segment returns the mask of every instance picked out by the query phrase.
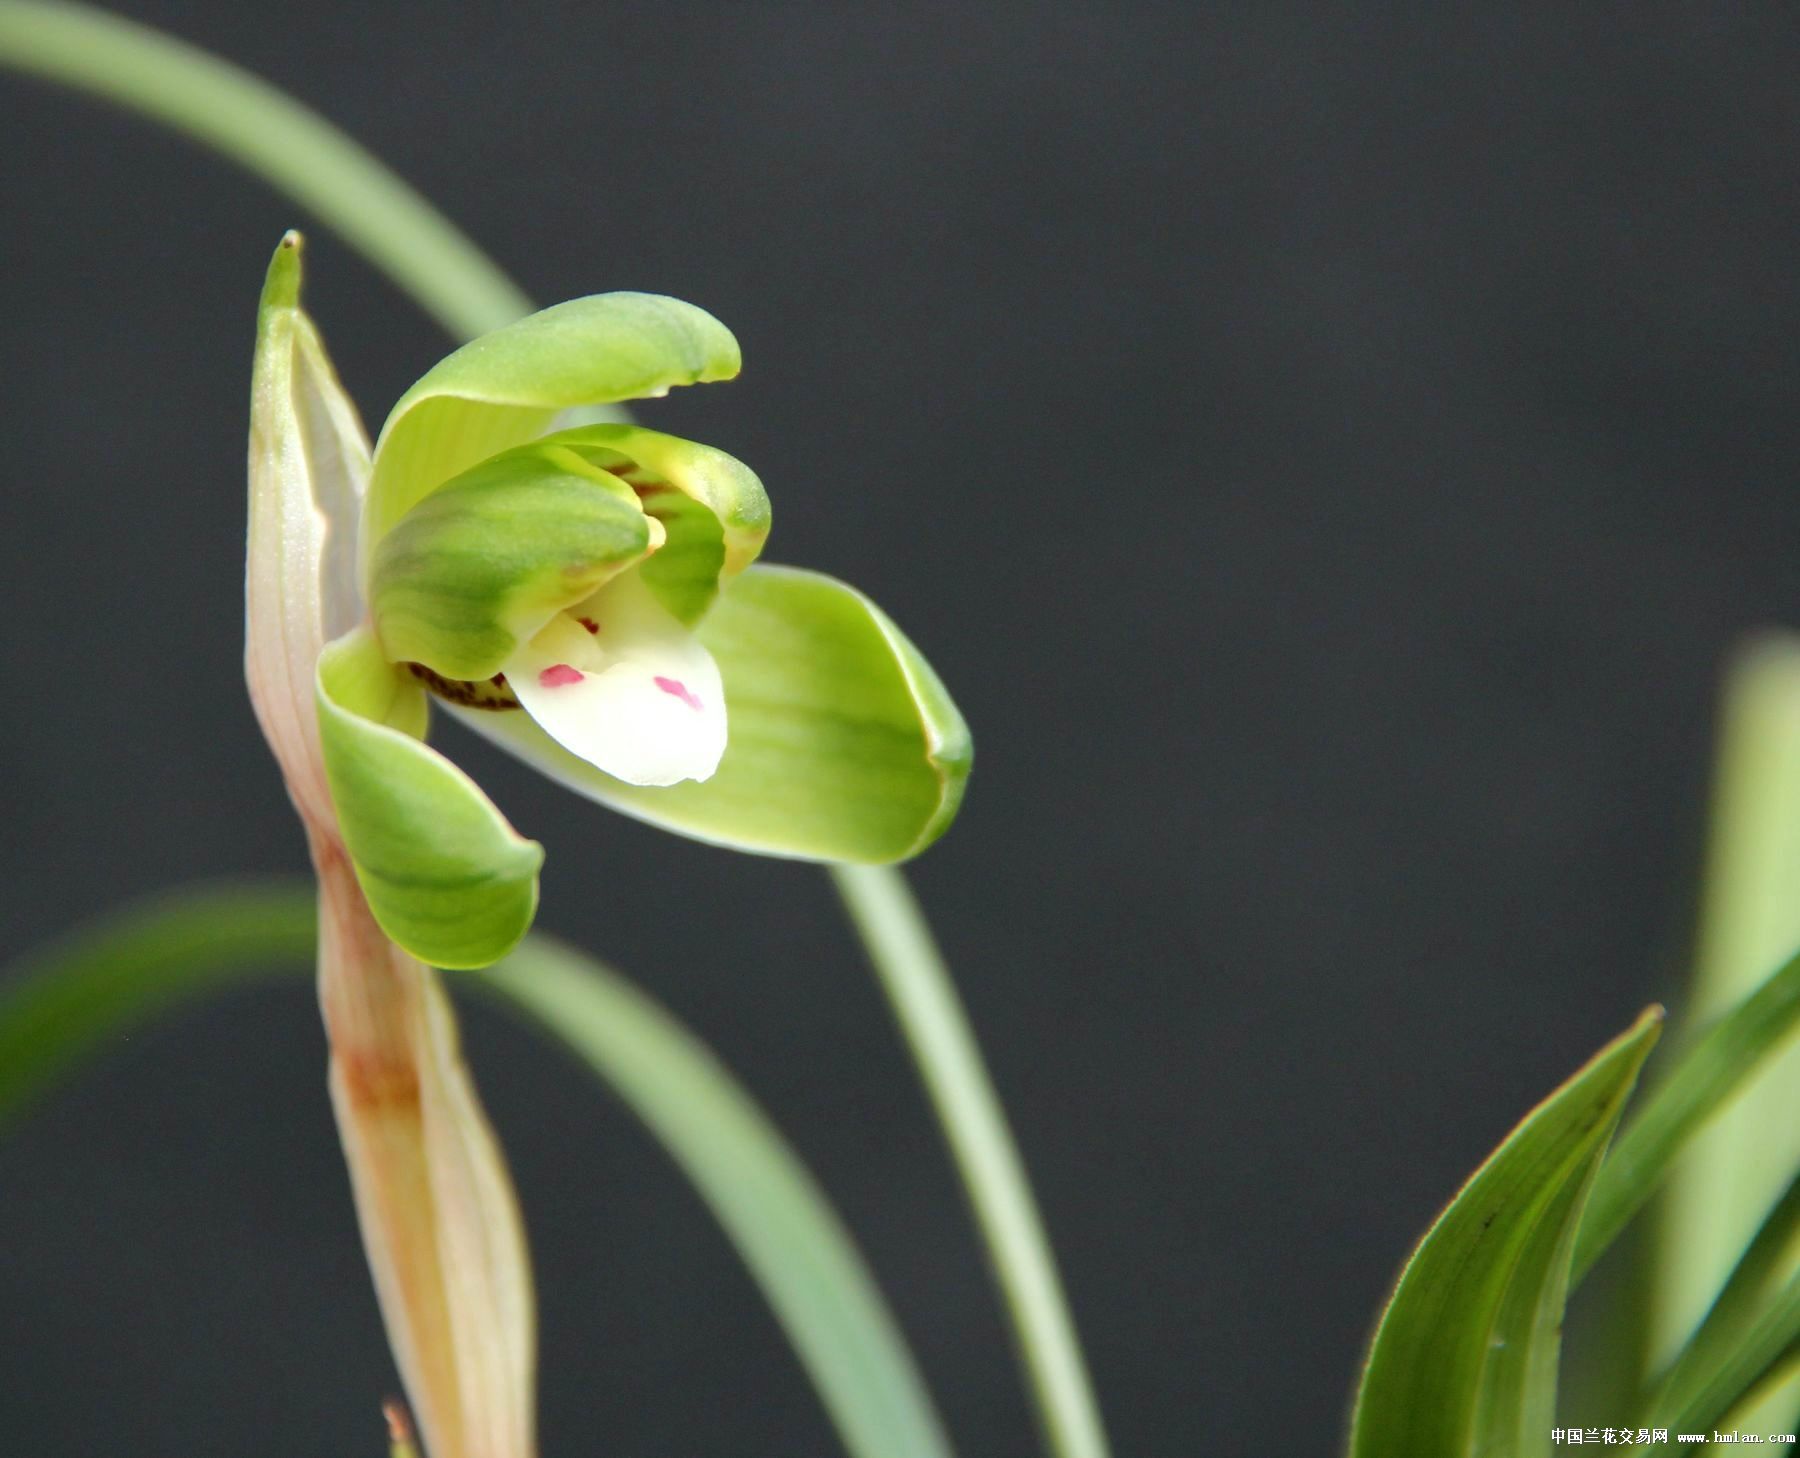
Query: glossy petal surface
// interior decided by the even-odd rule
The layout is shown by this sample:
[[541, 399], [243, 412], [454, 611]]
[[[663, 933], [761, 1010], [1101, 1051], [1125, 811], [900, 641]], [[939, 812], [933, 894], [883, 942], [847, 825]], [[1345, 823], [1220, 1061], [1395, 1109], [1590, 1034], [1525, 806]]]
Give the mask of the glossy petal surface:
[[318, 714], [328, 782], [358, 881], [383, 932], [414, 957], [439, 967], [482, 967], [504, 955], [527, 931], [535, 912], [542, 847], [517, 835], [471, 779], [420, 741], [428, 712], [424, 692], [403, 672], [386, 663], [371, 635], [361, 628], [326, 648], [318, 669]]
[[442, 483], [500, 451], [539, 437], [565, 408], [660, 395], [672, 386], [731, 378], [741, 366], [737, 343], [728, 330], [704, 311], [669, 297], [636, 293], [610, 293], [573, 300], [536, 313], [463, 346], [428, 372], [395, 405], [377, 443], [363, 522], [364, 559], [415, 503]]
[[472, 680], [490, 677], [557, 613], [587, 597], [662, 539], [662, 529], [645, 515], [630, 487], [565, 448], [534, 444], [501, 453], [464, 472], [419, 502], [377, 546], [369, 575], [371, 613], [383, 650], [392, 661], [421, 663], [449, 679]]

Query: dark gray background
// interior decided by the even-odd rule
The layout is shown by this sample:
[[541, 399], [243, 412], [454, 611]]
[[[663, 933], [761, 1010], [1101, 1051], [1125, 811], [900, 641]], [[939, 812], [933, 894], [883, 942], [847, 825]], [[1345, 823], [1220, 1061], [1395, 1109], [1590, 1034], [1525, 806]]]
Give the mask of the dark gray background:
[[[672, 292], [717, 312], [743, 341], [744, 378], [675, 396], [648, 417], [751, 462], [777, 503], [771, 558], [829, 569], [869, 589], [929, 652], [975, 726], [979, 761], [962, 821], [916, 868], [1033, 1168], [1120, 1454], [1332, 1451], [1365, 1327], [1410, 1239], [1516, 1116], [1659, 992], [1688, 944], [1717, 673], [1745, 630], [1800, 616], [1797, 20], [1783, 7], [1278, 7], [236, 4], [125, 5], [259, 70], [325, 111], [422, 187], [543, 301], [614, 287]], [[243, 440], [253, 309], [265, 259], [296, 210], [188, 144], [49, 88], [0, 79], [6, 265], [0, 277], [7, 525], [0, 626], [11, 703], [0, 730], [8, 838], [0, 907], [10, 946], [46, 938], [126, 896], [222, 873], [300, 870], [303, 849], [239, 685]], [[130, 1041], [0, 1147], [0, 1444], [8, 1453], [376, 1453], [375, 1402], [392, 1383], [324, 1101], [318, 1019], [301, 984], [231, 997]], [[817, 872], [700, 849], [572, 801], [449, 728], [441, 741], [550, 852], [541, 923], [614, 957], [709, 1037], [790, 1132], [867, 1245], [968, 1456], [1030, 1453], [1030, 1423], [955, 1183], [888, 1019]], [[546, 1455], [823, 1454], [833, 1438], [779, 1334], [706, 1214], [627, 1114], [528, 1036], [476, 1010], [471, 1053], [516, 1167], [541, 1272]], [[447, 343], [402, 297], [315, 227], [309, 300], [371, 424]]]

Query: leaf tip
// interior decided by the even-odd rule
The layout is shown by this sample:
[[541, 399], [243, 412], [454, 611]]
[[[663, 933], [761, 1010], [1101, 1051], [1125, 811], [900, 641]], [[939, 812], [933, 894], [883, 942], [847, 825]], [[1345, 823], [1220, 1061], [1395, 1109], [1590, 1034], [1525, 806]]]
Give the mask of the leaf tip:
[[1665, 1006], [1659, 1003], [1651, 1003], [1644, 1008], [1627, 1028], [1608, 1046], [1608, 1050], [1625, 1047], [1641, 1047], [1640, 1058], [1645, 1057], [1660, 1039], [1667, 1016]]
[[289, 229], [282, 237], [269, 264], [261, 301], [264, 310], [298, 308], [302, 271], [301, 262], [304, 245], [303, 235], [296, 230]]

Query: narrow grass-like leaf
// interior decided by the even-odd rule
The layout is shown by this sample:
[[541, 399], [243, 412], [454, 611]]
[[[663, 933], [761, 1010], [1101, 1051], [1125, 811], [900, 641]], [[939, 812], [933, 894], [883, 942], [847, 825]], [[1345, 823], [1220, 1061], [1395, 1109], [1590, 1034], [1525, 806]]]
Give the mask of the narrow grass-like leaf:
[[949, 1453], [948, 1442], [905, 1346], [853, 1243], [812, 1179], [768, 1120], [704, 1046], [641, 991], [582, 955], [538, 935], [504, 963], [474, 975], [473, 984], [494, 991], [560, 1040], [610, 1085], [652, 1131], [702, 1194], [763, 1289], [815, 1383], [849, 1452], [864, 1458], [931, 1458]]
[[1577, 1238], [1571, 1281], [1575, 1285], [1654, 1192], [1685, 1142], [1753, 1076], [1760, 1064], [1800, 1022], [1800, 954], [1785, 963], [1749, 997], [1699, 1037], [1649, 1095], [1641, 1111], [1626, 1128], [1600, 1171]]
[[[851, 1237], [804, 1166], [752, 1099], [694, 1036], [631, 983], [571, 949], [533, 937], [499, 966], [455, 979], [490, 993], [563, 1042], [641, 1117], [707, 1201], [775, 1310], [853, 1458], [949, 1458], [950, 1445], [900, 1331]], [[184, 1002], [273, 969], [301, 970], [316, 949], [314, 894], [300, 884], [194, 887], [118, 913], [93, 929], [47, 947], [0, 973], [0, 1127], [106, 1043]]]
[[309, 965], [316, 948], [316, 914], [312, 895], [293, 886], [245, 883], [171, 894], [134, 905], [21, 957], [0, 976], [0, 1130], [5, 1128], [43, 1094], [127, 1032], [168, 1009], [230, 985], [275, 972], [285, 973]]
[[1795, 1180], [1770, 1212], [1704, 1318], [1659, 1383], [1645, 1407], [1653, 1424], [1674, 1430], [1708, 1426], [1755, 1385], [1800, 1334], [1800, 1279], [1792, 1269], [1792, 1245], [1800, 1225], [1800, 1179]]
[[1046, 1451], [1054, 1458], [1109, 1458], [1110, 1445], [1051, 1244], [1018, 1147], [950, 972], [902, 872], [893, 866], [833, 866], [833, 881], [863, 941], [936, 1112], [965, 1189], [1009, 1316], [1021, 1365], [1041, 1425]]
[[1426, 1234], [1403, 1271], [1374, 1335], [1352, 1419], [1350, 1458], [1461, 1458], [1492, 1454], [1520, 1458], [1549, 1451], [1569, 1256], [1583, 1203], [1617, 1119], [1660, 1028], [1661, 1010], [1653, 1007], [1523, 1120], [1466, 1184]]
[[0, 64], [78, 89], [157, 122], [232, 160], [327, 223], [453, 335], [468, 336], [492, 330], [531, 311], [531, 302], [485, 255], [409, 185], [336, 126], [257, 76], [223, 59], [148, 26], [88, 5], [59, 0], [0, 0]]
[[[1723, 684], [1704, 869], [1691, 976], [1684, 1002], [1684, 1026], [1704, 1027], [1746, 998], [1800, 941], [1800, 900], [1792, 893], [1800, 870], [1800, 635], [1790, 632], [1759, 633], [1734, 653]], [[1692, 1335], [1773, 1206], [1800, 1168], [1800, 1124], [1791, 1115], [1800, 1095], [1800, 1042], [1790, 1037], [1761, 1064], [1756, 1077], [1679, 1155], [1658, 1197], [1644, 1273], [1651, 1297], [1644, 1335], [1649, 1357], [1664, 1363]], [[1731, 1425], [1745, 1431], [1790, 1430], [1800, 1385], [1761, 1384], [1758, 1400], [1741, 1403], [1728, 1414]], [[1800, 1260], [1800, 1238], [1776, 1263], [1789, 1266]]]
[[1680, 1383], [1658, 1397], [1651, 1408], [1653, 1424], [1673, 1433], [1711, 1431], [1717, 1422], [1771, 1377], [1781, 1374], [1788, 1366], [1800, 1341], [1800, 1275], [1792, 1279], [1744, 1335], [1710, 1369], [1685, 1372]]

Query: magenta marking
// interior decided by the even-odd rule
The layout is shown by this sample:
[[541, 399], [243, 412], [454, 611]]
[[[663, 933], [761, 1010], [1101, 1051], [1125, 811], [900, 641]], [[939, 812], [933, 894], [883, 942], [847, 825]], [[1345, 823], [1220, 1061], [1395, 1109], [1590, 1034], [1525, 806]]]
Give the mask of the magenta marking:
[[567, 664], [558, 663], [539, 672], [538, 679], [541, 686], [547, 689], [551, 689], [570, 685], [584, 681], [585, 676], [582, 672]]
[[701, 700], [681, 681], [657, 675], [653, 681], [660, 690], [679, 699], [694, 711], [700, 711], [702, 707]]

